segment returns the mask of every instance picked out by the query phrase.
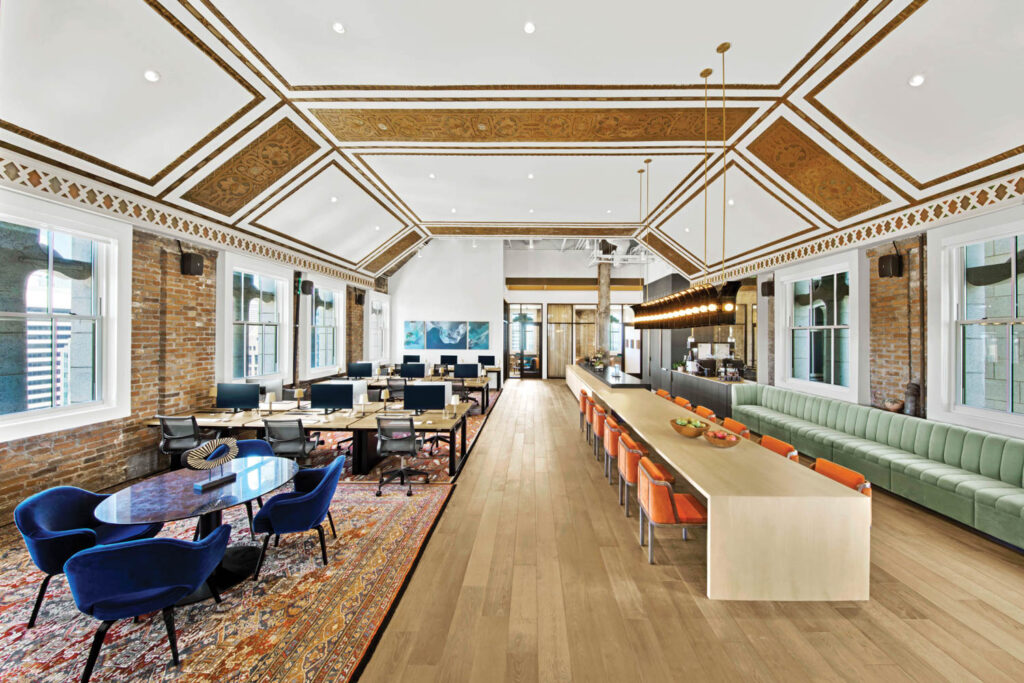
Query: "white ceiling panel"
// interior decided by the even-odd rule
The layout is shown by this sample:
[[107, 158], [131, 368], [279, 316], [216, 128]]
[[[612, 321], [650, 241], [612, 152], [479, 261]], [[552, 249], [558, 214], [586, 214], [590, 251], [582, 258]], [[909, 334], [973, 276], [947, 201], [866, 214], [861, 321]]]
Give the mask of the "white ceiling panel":
[[[927, 2], [818, 94], [818, 100], [855, 132], [917, 180], [925, 182], [1024, 144], [1024, 73], [1024, 1], [1000, 0], [987, 2]], [[908, 81], [917, 74], [924, 76], [924, 84], [912, 88]]]
[[641, 177], [637, 170], [645, 167], [643, 160], [650, 157], [650, 192], [652, 208], [693, 169], [700, 163], [700, 155], [647, 156], [642, 153], [636, 155], [613, 155], [573, 156], [546, 154], [541, 155], [407, 154], [363, 154], [363, 158], [395, 193], [402, 198], [424, 222], [599, 222], [636, 223], [640, 220]]
[[[807, 221], [781, 203], [736, 166], [728, 169], [725, 186], [727, 193], [726, 220], [726, 255], [730, 258], [789, 237], [812, 227]], [[698, 260], [704, 260], [704, 200], [702, 193], [697, 195], [665, 223], [659, 228], [695, 255]], [[709, 183], [707, 195], [707, 263], [721, 262], [722, 246], [722, 181], [720, 177]]]
[[[0, 120], [146, 178], [152, 177], [253, 99], [253, 95], [146, 3], [121, 0], [45, 0], [4, 0], [0, 14]], [[147, 81], [143, 72], [154, 69], [161, 77], [157, 83]]]
[[403, 225], [335, 165], [331, 164], [317, 173], [259, 218], [255, 223], [343, 257], [357, 263], [379, 245], [400, 231]]
[[[289, 3], [278, 0], [210, 0], [290, 84], [376, 85], [585, 84], [658, 84], [699, 82], [698, 72], [705, 66], [718, 67], [715, 45], [727, 40], [733, 43], [730, 83], [775, 83], [782, 79], [823, 35], [855, 4], [850, 0], [739, 0], [697, 3], [674, 0], [640, 0], [626, 4], [609, 0], [562, 0], [555, 2], [482, 3], [477, 0], [440, 0], [428, 3], [399, 0], [362, 0], [346, 3], [318, 0]], [[771, 28], [785, 17], [785, 40]], [[537, 27], [531, 36], [523, 31], [527, 20]], [[336, 21], [345, 28], [341, 35], [332, 28]]]

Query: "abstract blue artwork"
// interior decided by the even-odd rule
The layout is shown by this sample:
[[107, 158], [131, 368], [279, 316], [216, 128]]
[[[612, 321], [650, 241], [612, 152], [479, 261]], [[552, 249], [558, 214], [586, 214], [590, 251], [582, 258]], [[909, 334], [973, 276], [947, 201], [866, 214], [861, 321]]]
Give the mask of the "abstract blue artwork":
[[484, 350], [489, 349], [489, 322], [485, 321], [470, 321], [468, 324], [468, 349], [473, 350]]
[[467, 323], [450, 321], [427, 321], [425, 325], [426, 331], [426, 348], [438, 350], [467, 349]]
[[404, 321], [404, 349], [425, 349], [425, 323], [422, 321]]

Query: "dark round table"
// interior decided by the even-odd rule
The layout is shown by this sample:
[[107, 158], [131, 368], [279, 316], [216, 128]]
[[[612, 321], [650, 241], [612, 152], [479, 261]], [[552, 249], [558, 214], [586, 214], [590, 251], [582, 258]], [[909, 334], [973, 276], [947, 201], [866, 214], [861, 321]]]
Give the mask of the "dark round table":
[[[222, 511], [266, 495], [293, 479], [299, 468], [296, 462], [286, 458], [263, 456], [250, 456], [236, 459], [210, 470], [174, 470], [145, 480], [112, 494], [95, 508], [94, 515], [101, 522], [124, 525], [174, 521], [198, 516], [200, 539], [211, 533], [222, 523]], [[254, 573], [259, 555], [259, 547], [245, 545], [228, 547], [224, 557], [207, 582], [219, 593], [234, 587]], [[195, 483], [219, 478], [233, 472], [236, 477], [234, 481], [201, 493], [194, 490]], [[189, 604], [213, 597], [206, 585], [178, 604]]]

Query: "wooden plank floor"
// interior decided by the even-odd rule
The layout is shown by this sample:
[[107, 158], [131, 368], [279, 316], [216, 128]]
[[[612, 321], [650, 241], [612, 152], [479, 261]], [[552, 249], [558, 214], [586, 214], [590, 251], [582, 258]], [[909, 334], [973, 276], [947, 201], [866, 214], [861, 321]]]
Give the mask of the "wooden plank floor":
[[459, 479], [455, 491], [390, 622], [363, 673], [362, 681], [589, 681], [750, 680], [1024, 680], [1024, 557], [884, 492], [875, 491], [873, 520], [871, 601], [863, 603], [760, 603], [709, 601], [705, 596], [704, 534], [686, 543], [671, 529], [656, 529], [655, 564], [651, 567], [638, 543], [636, 513], [627, 519], [578, 429], [578, 409], [562, 381], [509, 381]]

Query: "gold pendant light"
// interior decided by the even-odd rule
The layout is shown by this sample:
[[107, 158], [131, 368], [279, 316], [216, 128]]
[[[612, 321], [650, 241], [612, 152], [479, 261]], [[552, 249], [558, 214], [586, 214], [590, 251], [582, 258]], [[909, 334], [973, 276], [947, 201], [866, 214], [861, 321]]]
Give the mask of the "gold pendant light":
[[704, 256], [703, 260], [706, 271], [708, 268], [707, 241], [708, 243], [707, 219], [708, 200], [707, 196], [708, 182], [707, 174], [708, 164], [708, 79], [713, 72], [711, 68], [706, 68], [701, 71], [700, 75], [704, 80], [704, 162], [703, 166], [704, 186], [703, 190], [704, 200]]
[[639, 209], [639, 221], [642, 225], [644, 214], [644, 189], [643, 174], [645, 173], [644, 169], [640, 169], [636, 172], [640, 175], [640, 186]]
[[726, 184], [726, 173], [727, 169], [726, 160], [726, 140], [727, 136], [726, 117], [725, 53], [731, 48], [730, 42], [723, 42], [715, 49], [722, 57], [722, 147], [722, 190], [723, 194], [722, 211], [722, 249], [721, 253], [722, 265], [721, 273], [723, 285], [725, 282], [726, 242], [726, 207], [727, 203]]

